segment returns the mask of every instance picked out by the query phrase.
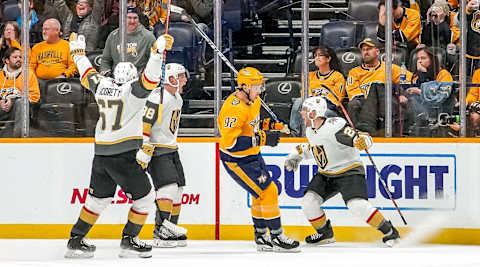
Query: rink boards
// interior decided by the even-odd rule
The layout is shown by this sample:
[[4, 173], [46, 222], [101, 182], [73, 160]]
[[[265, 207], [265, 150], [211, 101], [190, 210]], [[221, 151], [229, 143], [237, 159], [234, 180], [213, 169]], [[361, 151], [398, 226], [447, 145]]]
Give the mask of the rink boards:
[[[480, 194], [480, 141], [475, 139], [375, 139], [375, 145], [370, 151], [376, 165], [401, 209], [409, 225], [405, 227], [382, 186], [373, 166], [364, 153], [360, 155], [366, 166], [366, 175], [370, 201], [404, 233], [419, 225], [427, 223], [443, 229], [426, 240], [430, 242], [480, 244]], [[0, 175], [2, 183], [0, 226], [0, 238], [66, 238], [79, 213], [88, 191], [93, 149], [92, 139], [0, 139], [0, 161], [3, 167]], [[188, 228], [190, 239], [205, 239], [238, 240], [252, 239], [252, 233], [250, 212], [251, 197], [228, 176], [218, 158], [218, 140], [213, 138], [181, 138], [179, 146], [179, 153], [184, 167], [187, 184], [184, 190], [180, 223]], [[313, 232], [301, 209], [301, 199], [304, 190], [317, 168], [314, 161], [304, 161], [296, 173], [288, 172], [283, 167], [284, 158], [302, 139], [284, 139], [276, 148], [264, 147], [262, 151], [268, 169], [279, 189], [279, 199], [283, 223], [287, 232], [300, 239]], [[379, 233], [351, 215], [340, 196], [336, 196], [325, 203], [323, 207], [335, 230], [335, 238], [340, 241], [371, 241], [381, 238]], [[119, 188], [111, 204], [100, 217], [89, 236], [93, 238], [119, 238], [131, 202]], [[141, 238], [151, 238], [153, 216], [149, 216], [147, 224], [141, 234]]]

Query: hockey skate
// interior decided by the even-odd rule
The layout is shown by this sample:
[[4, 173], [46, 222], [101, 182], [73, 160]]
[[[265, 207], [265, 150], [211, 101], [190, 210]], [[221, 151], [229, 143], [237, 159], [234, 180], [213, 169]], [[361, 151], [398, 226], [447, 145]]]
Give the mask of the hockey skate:
[[326, 225], [316, 231], [318, 232], [304, 238], [307, 244], [316, 245], [323, 245], [335, 242], [333, 230], [331, 226], [330, 220], [327, 220]]
[[280, 234], [271, 234], [271, 242], [273, 247], [273, 251], [276, 252], [300, 252], [299, 243], [299, 242], [286, 236], [286, 235], [282, 233]]
[[148, 258], [152, 257], [152, 246], [147, 244], [144, 242], [138, 239], [138, 237], [128, 236], [123, 236], [120, 244], [121, 250], [119, 257], [124, 258], [138, 257], [143, 258]]
[[257, 251], [262, 252], [268, 252], [273, 251], [273, 246], [271, 242], [270, 236], [265, 232], [266, 233], [255, 232], [255, 242], [257, 246]]
[[390, 224], [391, 228], [390, 232], [385, 235], [382, 239], [383, 243], [387, 245], [389, 247], [393, 247], [399, 241], [400, 237], [400, 236], [396, 228], [393, 225], [392, 226], [390, 221], [386, 222], [389, 224]]
[[184, 233], [183, 235], [177, 236], [177, 247], [186, 247], [187, 245], [187, 237]]
[[170, 232], [165, 226], [161, 225], [162, 226], [156, 226], [154, 230], [153, 237], [153, 246], [157, 248], [173, 248], [177, 246], [178, 245], [177, 238], [177, 237]]
[[88, 244], [87, 240], [82, 236], [74, 236], [69, 239], [69, 240], [67, 244], [67, 249], [68, 249], [64, 256], [66, 258], [92, 258], [96, 249], [95, 245]]

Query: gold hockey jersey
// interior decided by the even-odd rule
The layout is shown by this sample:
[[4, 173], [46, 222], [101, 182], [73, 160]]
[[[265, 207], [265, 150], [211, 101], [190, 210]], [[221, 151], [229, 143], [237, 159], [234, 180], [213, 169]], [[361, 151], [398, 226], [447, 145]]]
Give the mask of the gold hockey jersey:
[[[370, 88], [373, 83], [385, 83], [385, 62], [381, 61], [376, 67], [368, 67], [364, 64], [361, 65], [350, 70], [347, 78], [346, 85], [346, 91], [350, 101], [357, 96], [363, 96], [367, 98]], [[400, 81], [400, 68], [398, 65], [392, 64], [392, 82], [398, 84]], [[407, 81], [411, 81], [412, 77], [412, 73], [407, 70]]]
[[337, 97], [342, 101], [346, 94], [345, 89], [345, 79], [341, 73], [332, 69], [330, 72], [324, 75], [321, 74], [317, 71], [309, 73], [309, 96], [318, 96], [320, 95], [331, 101], [334, 105], [338, 106], [339, 104], [335, 97], [331, 95], [331, 93], [323, 87], [324, 85], [334, 92]]
[[259, 128], [260, 112], [260, 101], [258, 97], [252, 104], [248, 104], [240, 100], [237, 96], [237, 92], [230, 95], [224, 102], [217, 119], [219, 129], [221, 137], [220, 140], [220, 151], [233, 157], [242, 157], [259, 154], [260, 150], [259, 146], [254, 144], [252, 140]]

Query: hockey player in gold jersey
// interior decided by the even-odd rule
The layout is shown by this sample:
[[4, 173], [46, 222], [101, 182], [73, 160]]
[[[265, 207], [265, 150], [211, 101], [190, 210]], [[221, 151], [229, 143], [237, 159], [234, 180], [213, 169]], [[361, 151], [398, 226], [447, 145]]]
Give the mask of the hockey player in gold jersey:
[[318, 173], [313, 177], [305, 191], [302, 201], [302, 208], [307, 218], [317, 232], [307, 237], [305, 241], [310, 244], [323, 244], [335, 242], [332, 227], [320, 205], [340, 192], [348, 209], [356, 216], [384, 234], [382, 241], [390, 247], [399, 237], [398, 231], [392, 226], [391, 222], [386, 220], [378, 210], [368, 202], [368, 197], [364, 166], [360, 158], [359, 151], [367, 149], [373, 144], [372, 138], [367, 133], [357, 132], [349, 126], [343, 118], [337, 117], [326, 118], [327, 104], [323, 97], [318, 96], [305, 99], [301, 112], [306, 128], [306, 136], [309, 144], [302, 144], [297, 146], [295, 151], [288, 155], [285, 162], [285, 166], [288, 171], [297, 171], [300, 162], [304, 159], [315, 159], [318, 166]]
[[72, 33], [70, 37], [70, 52], [81, 75], [81, 81], [83, 86], [94, 93], [99, 109], [100, 117], [97, 123], [95, 134], [95, 154], [93, 159], [89, 190], [85, 203], [76, 222], [72, 228], [67, 246], [66, 258], [87, 258], [92, 257], [96, 247], [86, 242], [84, 238], [90, 230], [106, 207], [111, 203], [118, 184], [128, 197], [134, 201], [128, 215], [128, 220], [122, 232], [120, 257], [151, 257], [152, 247], [139, 240], [137, 236], [142, 228], [155, 197], [154, 193], [147, 175], [136, 161], [136, 154], [142, 143], [142, 112], [149, 94], [159, 84], [164, 50], [172, 49], [173, 37], [166, 35], [160, 36], [153, 45], [149, 60], [139, 80], [137, 68], [130, 62], [121, 62], [115, 67], [113, 79], [99, 74], [85, 55], [85, 37]]
[[237, 79], [238, 89], [225, 100], [217, 119], [221, 136], [220, 143], [220, 158], [228, 174], [241, 186], [253, 196], [251, 211], [255, 233], [255, 240], [258, 251], [299, 252], [299, 242], [287, 237], [283, 232], [281, 224], [278, 200], [278, 189], [267, 169], [259, 148], [264, 145], [275, 146], [279, 143], [279, 132], [260, 129], [260, 93], [265, 90], [263, 74], [255, 68], [247, 67], [239, 71]]

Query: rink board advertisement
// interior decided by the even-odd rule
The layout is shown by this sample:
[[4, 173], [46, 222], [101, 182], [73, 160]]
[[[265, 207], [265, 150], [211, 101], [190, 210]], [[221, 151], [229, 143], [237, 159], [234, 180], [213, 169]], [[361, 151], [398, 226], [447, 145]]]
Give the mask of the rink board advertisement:
[[[444, 220], [442, 227], [454, 229], [463, 228], [479, 232], [480, 226], [480, 197], [478, 193], [480, 166], [480, 143], [475, 142], [467, 143], [429, 143], [392, 143], [379, 138], [370, 152], [380, 175], [376, 171], [365, 153], [361, 153], [361, 158], [366, 167], [366, 177], [370, 201], [389, 219], [401, 229], [403, 225], [379, 178], [382, 177], [410, 225], [418, 224], [437, 215], [456, 219]], [[3, 207], [0, 217], [0, 237], [12, 237], [22, 226], [35, 225], [49, 227], [49, 232], [58, 231], [55, 227], [63, 227], [59, 235], [65, 235], [76, 220], [87, 195], [93, 154], [93, 144], [89, 142], [78, 142], [65, 140], [61, 142], [39, 140], [29, 142], [17, 143], [13, 140], [0, 142], [0, 159], [4, 167], [1, 176], [3, 191], [0, 198]], [[183, 192], [180, 223], [188, 228], [191, 239], [251, 239], [250, 196], [228, 176], [217, 156], [217, 139], [189, 139], [179, 144], [179, 153], [184, 167], [187, 184]], [[318, 168], [313, 160], [303, 161], [296, 172], [287, 172], [284, 167], [284, 160], [297, 144], [285, 139], [276, 148], [264, 147], [262, 153], [271, 175], [278, 187], [282, 221], [288, 231], [311, 232], [311, 228], [301, 209], [301, 201], [305, 189]], [[97, 222], [99, 231], [109, 231], [107, 226], [113, 225], [120, 229], [125, 222], [131, 200], [118, 188], [111, 205], [102, 214]], [[364, 222], [354, 217], [347, 209], [341, 197], [338, 195], [322, 204], [335, 229], [354, 229], [367, 226]], [[154, 204], [145, 228], [152, 229]], [[113, 238], [116, 234], [105, 233], [102, 237]], [[151, 239], [151, 231], [146, 237]], [[21, 237], [29, 237], [28, 233]]]

